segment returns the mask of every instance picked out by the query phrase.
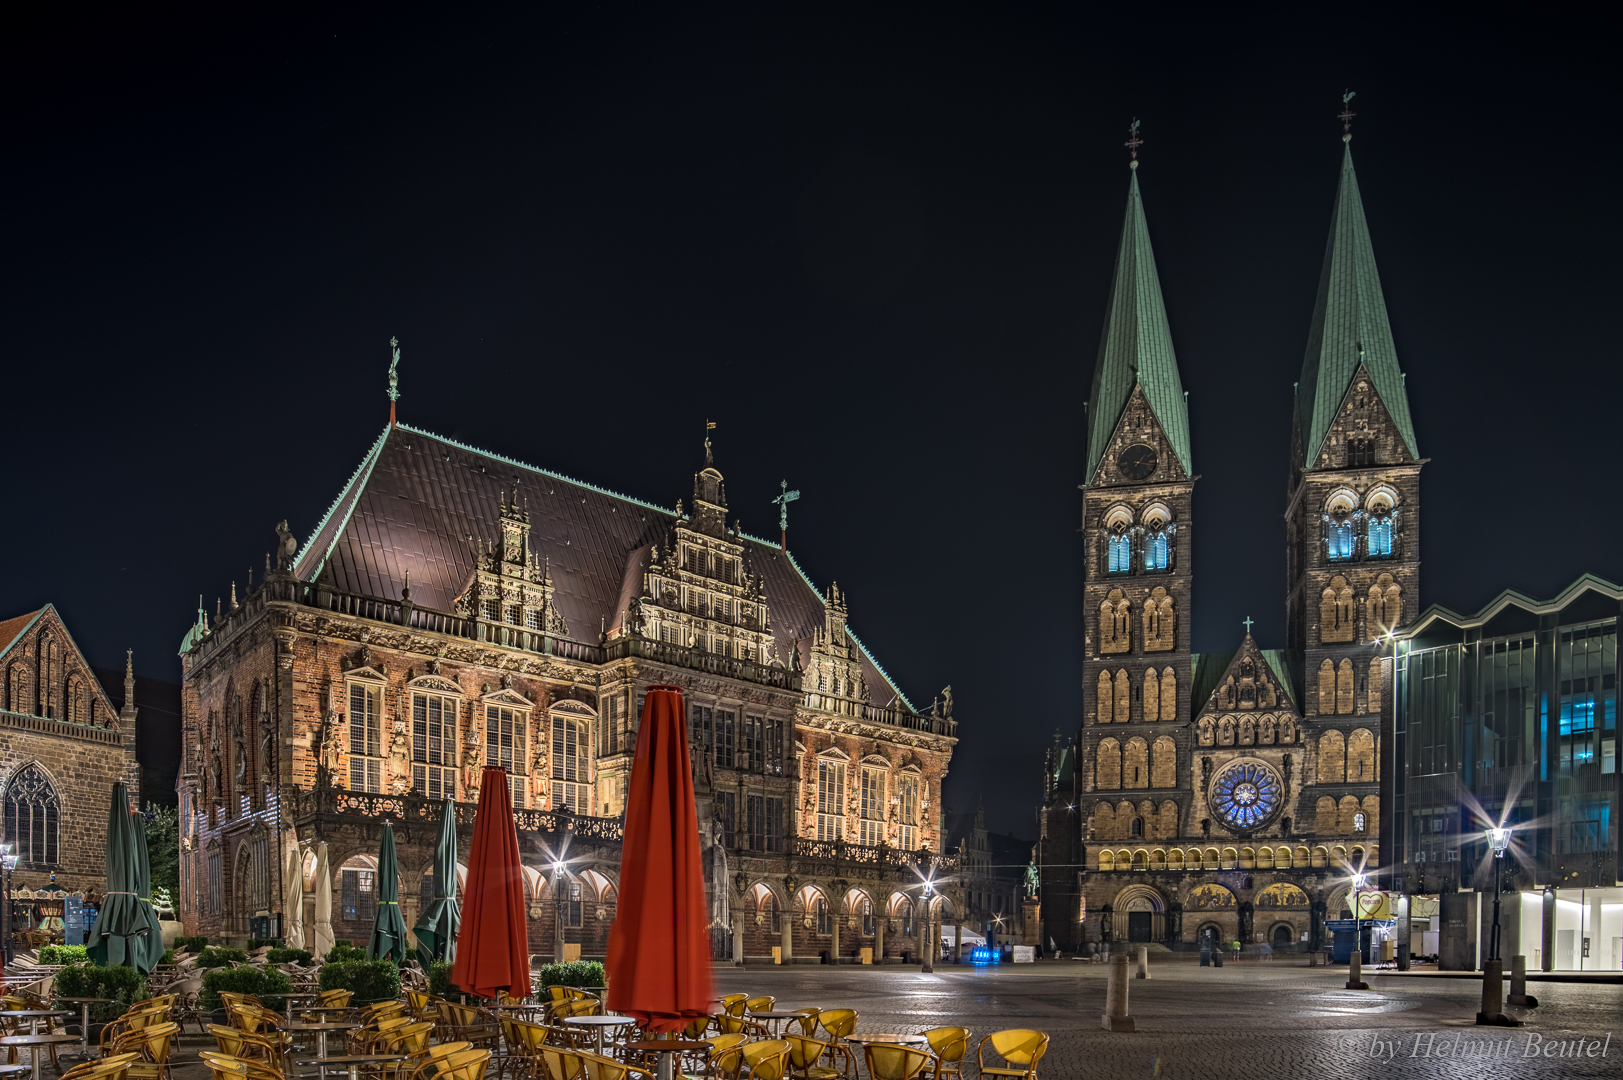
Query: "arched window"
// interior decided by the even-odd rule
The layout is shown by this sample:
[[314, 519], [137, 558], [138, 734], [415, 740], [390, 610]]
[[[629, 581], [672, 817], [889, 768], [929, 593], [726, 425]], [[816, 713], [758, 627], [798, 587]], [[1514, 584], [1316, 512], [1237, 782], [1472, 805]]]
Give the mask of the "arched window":
[[1366, 824], [1367, 820], [1366, 815], [1362, 812], [1358, 812], [1353, 815], [1353, 833], [1362, 833], [1366, 831]]
[[1135, 838], [1141, 838], [1144, 832], [1143, 819], [1139, 817], [1134, 817], [1131, 822], [1130, 829], [1130, 837]]
[[1370, 558], [1386, 558], [1392, 556], [1393, 542], [1393, 523], [1390, 514], [1379, 516], [1371, 516], [1367, 527], [1366, 552]]
[[[552, 747], [549, 764], [551, 775], [551, 809], [556, 810], [566, 807], [574, 814], [590, 814], [592, 810], [590, 783], [590, 736], [585, 722], [554, 714], [551, 718], [552, 732]], [[517, 744], [522, 754], [522, 734]]]
[[1131, 569], [1131, 537], [1124, 528], [1119, 528], [1108, 537], [1108, 562], [1107, 569], [1109, 573], [1128, 573]]
[[53, 865], [58, 862], [59, 842], [60, 804], [57, 793], [48, 776], [36, 765], [30, 764], [16, 774], [6, 788], [4, 810], [4, 842], [14, 845], [12, 851], [22, 864]]
[[1165, 528], [1158, 528], [1151, 532], [1146, 540], [1144, 560], [1146, 572], [1166, 572], [1169, 568], [1169, 539]]
[[1353, 524], [1349, 518], [1337, 515], [1328, 522], [1326, 532], [1327, 554], [1330, 561], [1342, 561], [1352, 559], [1354, 552], [1354, 537]]

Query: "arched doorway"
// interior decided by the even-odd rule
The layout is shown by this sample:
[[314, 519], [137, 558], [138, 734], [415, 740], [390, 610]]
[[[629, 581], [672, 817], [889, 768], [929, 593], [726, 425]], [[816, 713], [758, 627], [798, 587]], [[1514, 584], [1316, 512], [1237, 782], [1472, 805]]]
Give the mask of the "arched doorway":
[[1289, 925], [1282, 924], [1273, 928], [1271, 946], [1277, 952], [1287, 951], [1293, 946], [1293, 931]]

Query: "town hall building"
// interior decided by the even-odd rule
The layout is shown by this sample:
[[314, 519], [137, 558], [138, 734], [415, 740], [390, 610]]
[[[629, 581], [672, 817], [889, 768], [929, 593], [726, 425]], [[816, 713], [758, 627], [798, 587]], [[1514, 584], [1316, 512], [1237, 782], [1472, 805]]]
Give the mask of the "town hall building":
[[1287, 642], [1284, 649], [1264, 649], [1247, 632], [1229, 654], [1197, 654], [1191, 648], [1195, 469], [1188, 414], [1134, 164], [1109, 305], [1087, 410], [1082, 522], [1085, 592], [1084, 706], [1075, 740], [1049, 750], [1045, 767], [1045, 853], [1042, 898], [1043, 933], [1066, 952], [1106, 942], [1155, 942], [1177, 947], [1233, 941], [1318, 949], [1325, 920], [1346, 912], [1351, 874], [1376, 862], [1383, 705], [1390, 705], [1390, 633], [1418, 611], [1419, 454], [1351, 156], [1348, 135], [1294, 411], [1285, 516]]

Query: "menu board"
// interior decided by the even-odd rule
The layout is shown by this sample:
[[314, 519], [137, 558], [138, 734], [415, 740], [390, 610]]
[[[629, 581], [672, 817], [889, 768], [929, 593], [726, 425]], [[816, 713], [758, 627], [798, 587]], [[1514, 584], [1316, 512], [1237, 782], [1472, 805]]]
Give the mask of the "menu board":
[[70, 896], [64, 900], [64, 923], [65, 945], [85, 945], [88, 928], [86, 911], [82, 901], [77, 897]]

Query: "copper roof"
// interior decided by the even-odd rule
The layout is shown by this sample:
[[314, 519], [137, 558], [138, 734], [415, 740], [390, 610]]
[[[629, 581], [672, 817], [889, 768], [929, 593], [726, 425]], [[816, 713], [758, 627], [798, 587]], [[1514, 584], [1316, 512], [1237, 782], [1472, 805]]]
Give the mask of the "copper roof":
[[[530, 549], [548, 564], [556, 591], [553, 599], [568, 624], [568, 638], [596, 645], [602, 627], [617, 625], [631, 582], [650, 545], [663, 542], [676, 519], [674, 509], [665, 509], [401, 424], [382, 433], [294, 561], [296, 576], [309, 582], [322, 578], [336, 590], [393, 600], [401, 597], [408, 572], [414, 605], [449, 612], [473, 579], [476, 563], [474, 542], [500, 542], [500, 501], [504, 493], [515, 493], [529, 515]], [[779, 654], [785, 663], [823, 625], [823, 598], [789, 555], [771, 541], [741, 535], [752, 570], [761, 578]], [[901, 692], [862, 648], [870, 699], [879, 706], [891, 705]]]

